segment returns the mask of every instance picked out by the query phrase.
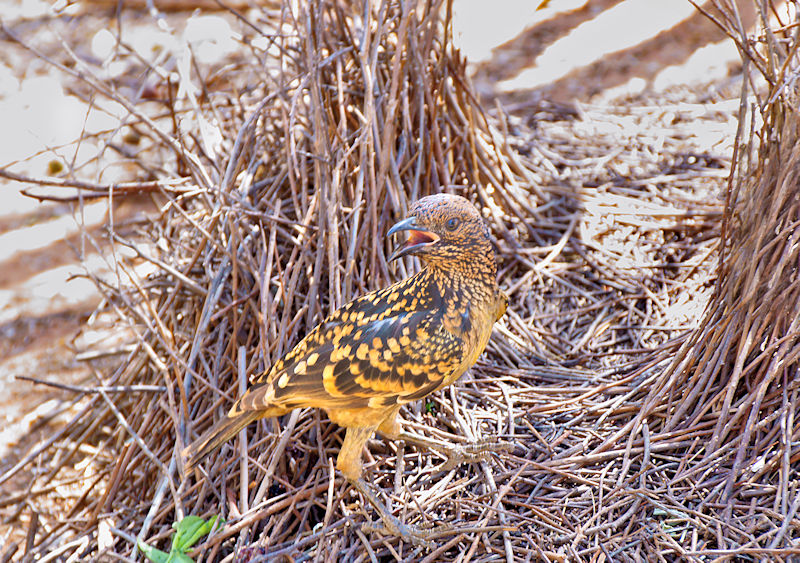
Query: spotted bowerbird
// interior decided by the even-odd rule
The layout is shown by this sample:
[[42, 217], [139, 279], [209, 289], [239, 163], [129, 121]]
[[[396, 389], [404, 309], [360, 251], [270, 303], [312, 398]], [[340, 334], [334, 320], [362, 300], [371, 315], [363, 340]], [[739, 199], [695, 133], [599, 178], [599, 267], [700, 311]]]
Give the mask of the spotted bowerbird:
[[496, 259], [487, 225], [478, 210], [466, 198], [448, 194], [436, 194], [415, 201], [406, 218], [390, 228], [386, 236], [407, 232], [407, 240], [396, 248], [388, 260], [414, 254], [425, 263], [420, 272], [390, 286], [361, 296], [332, 313], [266, 372], [258, 375], [224, 418], [184, 451], [185, 467], [190, 469], [249, 423], [261, 418], [279, 416], [299, 407], [322, 408], [333, 422], [347, 430], [337, 459], [337, 469], [379, 512], [386, 530], [411, 541], [419, 541], [426, 533], [395, 518], [362, 478], [362, 454], [366, 444], [376, 431], [386, 437], [434, 449], [447, 455], [452, 464], [471, 459], [480, 448], [450, 445], [404, 432], [397, 417], [402, 406], [454, 383], [478, 358], [487, 346], [494, 323], [502, 317], [507, 308], [507, 298], [497, 283]]

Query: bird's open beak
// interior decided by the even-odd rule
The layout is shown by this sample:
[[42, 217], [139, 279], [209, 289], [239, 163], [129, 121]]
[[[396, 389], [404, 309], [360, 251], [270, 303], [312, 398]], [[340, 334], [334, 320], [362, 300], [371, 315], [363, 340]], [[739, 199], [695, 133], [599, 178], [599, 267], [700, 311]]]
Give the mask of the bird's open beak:
[[433, 232], [422, 230], [416, 228], [416, 217], [412, 216], [399, 222], [389, 229], [387, 233], [387, 237], [400, 231], [409, 231], [409, 236], [406, 242], [401, 246], [397, 247], [389, 257], [387, 261], [392, 261], [406, 255], [420, 253], [425, 248], [434, 244], [439, 241], [440, 237]]

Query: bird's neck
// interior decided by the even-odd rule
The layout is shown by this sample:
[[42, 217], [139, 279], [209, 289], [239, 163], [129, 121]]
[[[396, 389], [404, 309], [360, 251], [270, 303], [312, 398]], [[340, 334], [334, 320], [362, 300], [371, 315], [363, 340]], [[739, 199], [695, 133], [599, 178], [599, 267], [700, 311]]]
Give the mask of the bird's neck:
[[452, 303], [452, 299], [470, 301], [484, 301], [489, 297], [487, 289], [496, 287], [496, 281], [497, 271], [493, 255], [482, 256], [478, 255], [464, 260], [452, 261], [442, 264], [435, 262], [430, 262], [426, 265], [425, 273], [429, 280], [438, 287], [440, 295]]
[[435, 263], [431, 263], [419, 274], [427, 280], [431, 293], [437, 294], [441, 301], [442, 321], [445, 329], [475, 345], [488, 337], [485, 320], [491, 319], [490, 327], [496, 318], [498, 299], [501, 294], [496, 281], [496, 268], [493, 259], [488, 261], [479, 260], [458, 262], [464, 267], [442, 267]]

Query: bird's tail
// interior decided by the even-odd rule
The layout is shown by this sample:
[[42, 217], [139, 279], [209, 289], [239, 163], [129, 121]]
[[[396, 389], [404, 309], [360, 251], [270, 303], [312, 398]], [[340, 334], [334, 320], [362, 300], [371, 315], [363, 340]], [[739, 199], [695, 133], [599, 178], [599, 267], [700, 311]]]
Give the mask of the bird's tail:
[[182, 454], [184, 459], [186, 472], [190, 471], [205, 458], [224, 443], [236, 435], [239, 431], [250, 423], [264, 416], [264, 412], [246, 411], [232, 417], [228, 416], [210, 429], [198, 439], [183, 450]]

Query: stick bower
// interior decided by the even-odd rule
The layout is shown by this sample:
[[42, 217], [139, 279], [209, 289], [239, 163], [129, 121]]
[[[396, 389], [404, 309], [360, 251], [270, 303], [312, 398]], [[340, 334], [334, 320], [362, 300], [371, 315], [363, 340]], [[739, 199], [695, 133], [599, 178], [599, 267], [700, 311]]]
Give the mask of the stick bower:
[[[225, 527], [196, 544], [196, 560], [429, 560], [622, 560], [789, 556], [796, 527], [792, 422], [797, 402], [791, 377], [794, 281], [787, 269], [797, 249], [773, 232], [794, 234], [792, 110], [777, 78], [764, 109], [774, 147], [763, 146], [730, 186], [728, 206], [720, 202], [731, 161], [737, 104], [723, 100], [701, 114], [663, 100], [631, 99], [610, 108], [540, 106], [524, 117], [486, 113], [471, 90], [464, 61], [452, 45], [449, 2], [418, 4], [387, 0], [368, 7], [352, 2], [269, 3], [259, 11], [227, 14], [240, 30], [241, 48], [218, 66], [187, 65], [170, 74], [166, 59], [151, 63], [123, 51], [133, 76], [149, 76], [146, 98], [137, 98], [90, 67], [70, 76], [79, 87], [121, 104], [140, 143], [119, 156], [137, 175], [117, 191], [108, 185], [70, 180], [51, 186], [53, 197], [124, 199], [144, 192], [159, 208], [146, 219], [115, 225], [106, 233], [118, 255], [111, 278], [95, 278], [106, 299], [86, 329], [116, 336], [111, 348], [83, 351], [96, 380], [71, 392], [65, 420], [44, 421], [49, 435], [0, 475], [2, 487], [21, 482], [0, 506], [30, 556], [138, 558], [136, 538], [167, 550], [173, 523], [186, 515], [225, 517]], [[317, 411], [305, 410], [252, 425], [203, 465], [207, 474], [182, 476], [178, 451], [223, 415], [253, 375], [266, 370], [320, 320], [356, 295], [406, 276], [417, 267], [411, 260], [388, 266], [386, 231], [421, 196], [442, 191], [462, 194], [478, 206], [490, 227], [499, 255], [500, 282], [511, 298], [509, 310], [477, 365], [458, 384], [402, 411], [410, 431], [460, 443], [498, 437], [515, 445], [513, 452], [443, 472], [438, 455], [375, 439], [365, 460], [366, 474], [402, 520], [419, 525], [451, 524], [434, 538], [435, 549], [411, 546], [369, 530], [365, 502], [337, 477], [332, 466], [344, 434]], [[749, 321], [753, 336], [740, 351], [732, 345], [747, 331], [729, 332]], [[795, 48], [782, 37], [774, 45], [793, 55]], [[763, 367], [785, 352], [781, 369]]]

